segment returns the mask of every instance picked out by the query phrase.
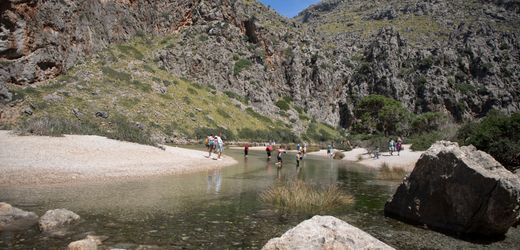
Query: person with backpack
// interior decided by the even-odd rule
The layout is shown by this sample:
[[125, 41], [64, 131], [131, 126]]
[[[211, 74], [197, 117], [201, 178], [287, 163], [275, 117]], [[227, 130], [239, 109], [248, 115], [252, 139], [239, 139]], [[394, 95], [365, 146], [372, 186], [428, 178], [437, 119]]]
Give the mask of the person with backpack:
[[271, 144], [268, 144], [266, 148], [266, 151], [268, 160], [271, 159], [271, 153], [273, 149]]
[[215, 139], [213, 135], [214, 134], [209, 134], [211, 135], [206, 138], [205, 142], [205, 144], [207, 140], [208, 154], [209, 152], [209, 154], [207, 158], [211, 158], [211, 154], [214, 149], [214, 139]]

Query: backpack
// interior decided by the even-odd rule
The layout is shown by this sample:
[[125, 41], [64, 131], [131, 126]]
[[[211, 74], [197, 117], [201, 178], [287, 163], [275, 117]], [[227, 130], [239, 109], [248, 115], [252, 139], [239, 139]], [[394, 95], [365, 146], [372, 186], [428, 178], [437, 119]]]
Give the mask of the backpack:
[[207, 136], [206, 139], [204, 141], [204, 145], [208, 146], [209, 144], [209, 140]]

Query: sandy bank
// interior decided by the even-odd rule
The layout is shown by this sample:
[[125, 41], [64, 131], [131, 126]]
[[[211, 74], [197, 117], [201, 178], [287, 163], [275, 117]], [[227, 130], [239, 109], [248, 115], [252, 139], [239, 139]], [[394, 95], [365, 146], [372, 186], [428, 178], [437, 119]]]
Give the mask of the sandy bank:
[[104, 137], [94, 136], [67, 135], [63, 137], [29, 136], [17, 136], [7, 131], [0, 131], [0, 186], [19, 185], [36, 185], [66, 183], [91, 180], [98, 181], [160, 175], [187, 173], [232, 165], [237, 162], [230, 157], [225, 157], [219, 161], [206, 158], [207, 153], [200, 151], [166, 146], [164, 151], [155, 147], [108, 139]]
[[[367, 149], [361, 148], [357, 148], [350, 151], [344, 151], [345, 156], [342, 160], [353, 161], [366, 166], [376, 168], [380, 168], [385, 162], [389, 167], [396, 168], [402, 168], [410, 172], [412, 171], [416, 163], [423, 152], [424, 151], [411, 151], [410, 148], [411, 145], [406, 144], [398, 157], [396, 152], [392, 155], [388, 152], [380, 153], [379, 159], [372, 158], [373, 155], [369, 155]], [[316, 155], [320, 156], [327, 157], [326, 150], [321, 150], [318, 152], [312, 152], [308, 155]]]

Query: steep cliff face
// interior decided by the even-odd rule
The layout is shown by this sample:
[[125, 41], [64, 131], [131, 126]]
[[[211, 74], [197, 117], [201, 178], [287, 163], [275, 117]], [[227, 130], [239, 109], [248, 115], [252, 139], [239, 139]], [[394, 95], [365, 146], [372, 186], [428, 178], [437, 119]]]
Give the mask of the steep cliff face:
[[[109, 44], [123, 42], [138, 34], [164, 34], [174, 32], [187, 19], [186, 15], [193, 6], [193, 1], [155, 1], [133, 0], [98, 0], [76, 1], [71, 0], [55, 1], [29, 0], [5, 0], [0, 5], [0, 83], [29, 84], [52, 78], [64, 72], [80, 62], [88, 56], [104, 48]], [[5, 93], [3, 98], [7, 97]]]
[[499, 109], [510, 113], [520, 111], [520, 43], [518, 38], [520, 22], [517, 1], [447, 1], [443, 0], [421, 1], [336, 0], [324, 1], [304, 11], [293, 20], [286, 19], [253, 0], [190, 1], [186, 0], [148, 1], [141, 0], [37, 1], [10, 0], [1, 4], [0, 63], [0, 99], [8, 100], [12, 97], [3, 84], [29, 84], [55, 77], [110, 44], [122, 42], [136, 35], [150, 37], [176, 33], [169, 46], [158, 49], [154, 54], [154, 63], [175, 75], [226, 91], [230, 91], [248, 98], [255, 110], [270, 116], [294, 122], [294, 130], [305, 129], [298, 120], [302, 111], [330, 125], [348, 127], [355, 119], [352, 111], [360, 98], [369, 94], [381, 94], [398, 99], [413, 112], [439, 111], [447, 112], [457, 119], [482, 116], [491, 109]]
[[[520, 111], [519, 101], [520, 95], [520, 49], [519, 45], [520, 23], [517, 1], [375, 1], [331, 0], [322, 2], [305, 10], [295, 19], [303, 23], [308, 32], [322, 41], [321, 50], [329, 51], [330, 59], [341, 57], [348, 58], [345, 62], [353, 73], [346, 81], [346, 95], [339, 100], [350, 110], [360, 95], [375, 93], [393, 97], [401, 101], [413, 112], [437, 111], [448, 112], [456, 119], [484, 116], [490, 109], [497, 109], [510, 113]], [[349, 112], [344, 112], [343, 123], [347, 123], [350, 118]]]

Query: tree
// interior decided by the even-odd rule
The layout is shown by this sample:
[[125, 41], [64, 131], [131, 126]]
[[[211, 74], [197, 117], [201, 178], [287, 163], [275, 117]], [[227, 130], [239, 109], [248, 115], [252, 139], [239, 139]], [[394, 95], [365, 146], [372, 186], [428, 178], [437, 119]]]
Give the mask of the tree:
[[376, 132], [383, 133], [386, 135], [406, 133], [408, 130], [410, 117], [411, 115], [402, 105], [399, 101], [380, 95], [370, 95], [363, 98], [356, 107], [354, 111], [355, 116], [359, 119], [353, 128], [358, 132], [371, 134]]

